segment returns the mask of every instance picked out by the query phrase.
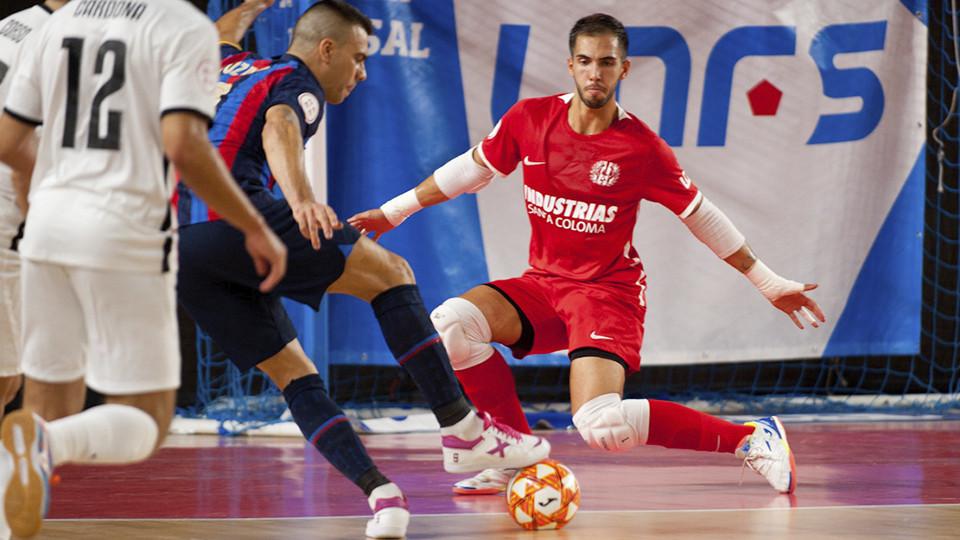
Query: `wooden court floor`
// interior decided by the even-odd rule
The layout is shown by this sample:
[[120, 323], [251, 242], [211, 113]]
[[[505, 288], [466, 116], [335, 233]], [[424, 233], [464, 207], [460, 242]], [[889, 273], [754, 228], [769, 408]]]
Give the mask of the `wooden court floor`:
[[[379, 467], [406, 492], [413, 513], [407, 539], [453, 539], [594, 540], [648, 538], [960, 538], [960, 421], [899, 421], [849, 423], [806, 422], [785, 424], [798, 462], [799, 487], [794, 495], [778, 495], [755, 472], [744, 470], [733, 456], [645, 447], [623, 454], [605, 454], [588, 448], [575, 431], [547, 431], [554, 457], [572, 468], [581, 486], [581, 509], [572, 522], [560, 531], [524, 531], [507, 516], [502, 496], [456, 497], [449, 488], [460, 476], [443, 473], [437, 433], [362, 436]], [[299, 438], [189, 436], [172, 435], [158, 454], [148, 462], [126, 467], [61, 467], [56, 471], [62, 480], [52, 488], [50, 511], [39, 539], [360, 539], [370, 512], [360, 491], [334, 471], [319, 454]]]

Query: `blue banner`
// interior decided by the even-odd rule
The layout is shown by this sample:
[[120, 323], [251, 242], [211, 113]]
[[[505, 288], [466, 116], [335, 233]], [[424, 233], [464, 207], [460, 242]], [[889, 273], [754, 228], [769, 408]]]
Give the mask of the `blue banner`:
[[[469, 143], [452, 0], [399, 2], [380, 0], [359, 0], [352, 2], [373, 20], [376, 31], [370, 39], [366, 81], [360, 83], [343, 104], [327, 107], [328, 161], [328, 201], [342, 218], [380, 205], [386, 200], [417, 185], [443, 163], [468, 149]], [[481, 283], [487, 276], [475, 196], [469, 195], [415, 215], [380, 240], [384, 247], [406, 258], [413, 268], [428, 310], [462, 291], [465, 283]], [[334, 294], [329, 298], [331, 315], [330, 328], [331, 362], [394, 364], [368, 304]]]

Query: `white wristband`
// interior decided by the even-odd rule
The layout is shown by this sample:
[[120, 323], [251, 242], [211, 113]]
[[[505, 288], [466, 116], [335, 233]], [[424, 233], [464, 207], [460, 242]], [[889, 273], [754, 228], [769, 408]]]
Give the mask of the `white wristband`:
[[411, 189], [384, 203], [380, 208], [388, 222], [395, 227], [404, 221], [409, 216], [423, 208], [416, 195], [415, 189]]
[[797, 292], [801, 292], [805, 289], [803, 284], [783, 278], [776, 274], [771, 270], [761, 261], [757, 260], [748, 271], [744, 274], [768, 300], [772, 302], [788, 294], [792, 294]]

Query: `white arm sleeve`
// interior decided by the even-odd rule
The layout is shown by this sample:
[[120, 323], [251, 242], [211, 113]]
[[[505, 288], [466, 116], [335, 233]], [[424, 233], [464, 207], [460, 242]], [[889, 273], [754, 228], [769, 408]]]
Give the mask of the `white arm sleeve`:
[[472, 146], [468, 151], [454, 158], [436, 170], [433, 175], [436, 183], [441, 192], [449, 198], [452, 199], [464, 193], [475, 193], [491, 182], [495, 173], [486, 167], [479, 164], [472, 158], [474, 149]]
[[745, 243], [745, 237], [732, 223], [724, 213], [704, 196], [699, 207], [690, 217], [680, 218], [683, 222], [698, 239], [706, 245], [721, 259], [725, 259], [736, 252]]

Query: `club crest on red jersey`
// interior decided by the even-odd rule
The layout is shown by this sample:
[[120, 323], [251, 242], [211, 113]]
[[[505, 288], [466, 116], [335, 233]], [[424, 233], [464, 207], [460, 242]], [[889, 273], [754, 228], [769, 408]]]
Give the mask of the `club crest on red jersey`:
[[594, 183], [601, 186], [611, 186], [615, 184], [619, 178], [620, 174], [620, 166], [613, 162], [601, 160], [594, 163], [590, 171], [590, 180]]

